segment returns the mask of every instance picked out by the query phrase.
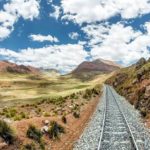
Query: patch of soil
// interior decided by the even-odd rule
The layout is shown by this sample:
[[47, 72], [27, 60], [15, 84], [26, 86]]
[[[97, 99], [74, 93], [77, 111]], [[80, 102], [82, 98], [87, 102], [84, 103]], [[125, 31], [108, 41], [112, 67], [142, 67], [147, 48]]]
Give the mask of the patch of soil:
[[26, 137], [26, 132], [28, 128], [29, 125], [32, 124], [36, 126], [37, 128], [41, 129], [41, 128], [43, 125], [43, 121], [47, 120], [52, 121], [56, 121], [65, 128], [65, 133], [60, 135], [60, 139], [56, 140], [50, 140], [48, 136], [44, 135], [43, 138], [46, 143], [45, 146], [46, 146], [46, 150], [71, 150], [73, 147], [74, 142], [79, 138], [90, 119], [99, 101], [99, 96], [95, 96], [97, 97], [93, 97], [90, 101], [86, 101], [82, 107], [80, 109], [80, 118], [77, 118], [79, 119], [73, 117], [72, 113], [67, 114], [66, 116], [67, 120], [67, 124], [62, 123], [61, 117], [63, 116], [61, 115], [59, 115], [51, 117], [35, 117], [28, 119], [24, 119], [20, 121], [16, 121], [12, 123], [12, 127], [16, 130], [17, 137], [20, 144], [16, 143], [15, 145], [6, 147], [5, 150], [13, 150], [17, 148], [17, 149], [21, 149], [17, 147], [18, 145], [21, 146], [27, 143], [31, 143], [33, 141]]

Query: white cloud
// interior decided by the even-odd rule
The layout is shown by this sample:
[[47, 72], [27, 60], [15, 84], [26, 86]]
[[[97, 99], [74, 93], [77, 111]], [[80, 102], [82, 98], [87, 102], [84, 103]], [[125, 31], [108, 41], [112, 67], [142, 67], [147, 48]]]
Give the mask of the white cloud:
[[134, 18], [136, 17], [150, 12], [150, 4], [149, 0], [68, 0], [62, 0], [61, 4], [64, 14], [65, 15], [61, 18], [63, 19], [72, 20], [77, 23], [80, 24], [84, 23], [85, 22], [89, 23], [99, 21], [106, 20], [116, 15], [121, 15], [121, 17], [125, 19]]
[[5, 39], [3, 38], [9, 37], [7, 36], [11, 33], [11, 29], [9, 29], [5, 27], [1, 26], [3, 27], [0, 26], [0, 40]]
[[11, 1], [5, 4], [4, 3], [3, 10], [0, 11], [0, 31], [3, 31], [1, 32], [0, 33], [0, 40], [2, 40], [8, 37], [13, 30], [14, 29], [14, 25], [18, 20], [21, 16], [24, 19], [34, 20], [33, 19], [38, 17], [39, 13], [40, 6], [39, 5], [39, 0], [9, 0]]
[[59, 40], [57, 38], [50, 35], [44, 36], [46, 35], [36, 34], [38, 35], [32, 34], [28, 37], [30, 38], [34, 41], [45, 42], [43, 41], [55, 42], [59, 42]]
[[150, 35], [150, 22], [146, 22], [144, 28], [145, 26], [145, 30], [146, 29], [148, 34]]
[[47, 3], [50, 4], [54, 1], [52, 0], [47, 0]]
[[[20, 50], [22, 51], [17, 52], [7, 49], [0, 49], [0, 55], [11, 61], [14, 61], [19, 64], [30, 65], [37, 67], [52, 68], [53, 68], [57, 69], [61, 71], [68, 72], [75, 68], [75, 67], [83, 61], [84, 61], [88, 54], [84, 49], [82, 45], [76, 44], [68, 44], [66, 45], [57, 45], [40, 48], [36, 49], [31, 48]], [[74, 59], [71, 59], [72, 58]]]
[[147, 48], [150, 44], [150, 38], [149, 33], [145, 34], [139, 31], [135, 31], [131, 26], [126, 26], [126, 28], [123, 24], [117, 23], [119, 24], [109, 25], [102, 25], [98, 26], [94, 25], [87, 25], [89, 26], [83, 28], [83, 31], [86, 33], [89, 38], [89, 44], [91, 47], [91, 54], [93, 58], [93, 59], [100, 58], [112, 60], [117, 61], [123, 61], [121, 62], [125, 65], [131, 64], [130, 63], [135, 61], [140, 58], [143, 57], [147, 58], [150, 57], [150, 52]]
[[49, 16], [55, 18], [56, 20], [60, 17], [61, 11], [61, 7], [54, 5], [52, 5], [52, 6], [54, 10], [54, 12], [49, 14]]
[[73, 32], [69, 33], [69, 36], [70, 38], [75, 40], [78, 39], [79, 35], [77, 32]]

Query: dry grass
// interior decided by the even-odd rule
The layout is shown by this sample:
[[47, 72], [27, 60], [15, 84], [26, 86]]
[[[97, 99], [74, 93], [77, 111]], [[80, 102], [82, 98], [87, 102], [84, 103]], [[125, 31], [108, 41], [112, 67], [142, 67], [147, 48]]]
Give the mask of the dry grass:
[[102, 75], [96, 76], [93, 80], [85, 82], [80, 81], [80, 80], [68, 75], [66, 76], [55, 76], [51, 77], [46, 74], [37, 76], [26, 75], [22, 75], [14, 74], [13, 75], [9, 74], [2, 74], [0, 78], [0, 89], [1, 107], [5, 106], [6, 105], [10, 106], [16, 104], [23, 104], [30, 103], [49, 97], [57, 97], [61, 96], [63, 97], [80, 91], [84, 91], [85, 89], [94, 87], [96, 84], [100, 84], [104, 82], [109, 76], [110, 75]]

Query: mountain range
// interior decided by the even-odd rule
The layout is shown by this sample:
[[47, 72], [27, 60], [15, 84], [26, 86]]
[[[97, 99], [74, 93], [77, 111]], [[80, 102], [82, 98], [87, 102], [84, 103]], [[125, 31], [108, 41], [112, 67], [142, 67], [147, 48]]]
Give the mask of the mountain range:
[[[92, 76], [98, 74], [105, 73], [109, 73], [118, 69], [120, 69], [120, 67], [119, 65], [112, 61], [100, 59], [97, 59], [93, 61], [85, 61], [78, 65], [76, 69], [75, 69], [69, 74], [73, 74], [72, 75], [79, 78], [82, 77]], [[49, 73], [54, 72], [58, 74], [59, 72], [57, 70], [53, 69], [49, 69], [37, 68], [30, 66], [21, 65], [17, 65], [17, 64], [6, 61], [0, 61], [0, 73], [12, 73], [29, 74], [37, 74], [41, 72], [45, 72]]]
[[86, 61], [82, 62], [78, 67], [71, 72], [72, 75], [79, 78], [90, 78], [98, 74], [100, 74], [109, 73], [117, 70], [121, 68], [121, 66], [112, 61], [101, 59], [95, 59], [97, 60], [90, 61]]

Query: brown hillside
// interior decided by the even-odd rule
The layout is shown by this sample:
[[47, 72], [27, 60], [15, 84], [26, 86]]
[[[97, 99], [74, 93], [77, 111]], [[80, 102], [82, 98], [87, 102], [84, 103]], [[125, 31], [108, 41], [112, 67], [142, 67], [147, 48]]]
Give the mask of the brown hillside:
[[0, 61], [0, 72], [3, 73], [17, 73], [26, 74], [31, 73], [36, 74], [34, 73], [39, 73], [39, 69], [35, 68], [30, 66], [18, 65], [17, 64], [6, 61]]
[[109, 79], [105, 82], [108, 84], [111, 84], [120, 94], [124, 96], [128, 99], [130, 103], [134, 105], [136, 109], [140, 110], [141, 114], [145, 117], [150, 117], [150, 59], [146, 61], [144, 58], [141, 58], [137, 63], [129, 67], [121, 69], [114, 75]]

